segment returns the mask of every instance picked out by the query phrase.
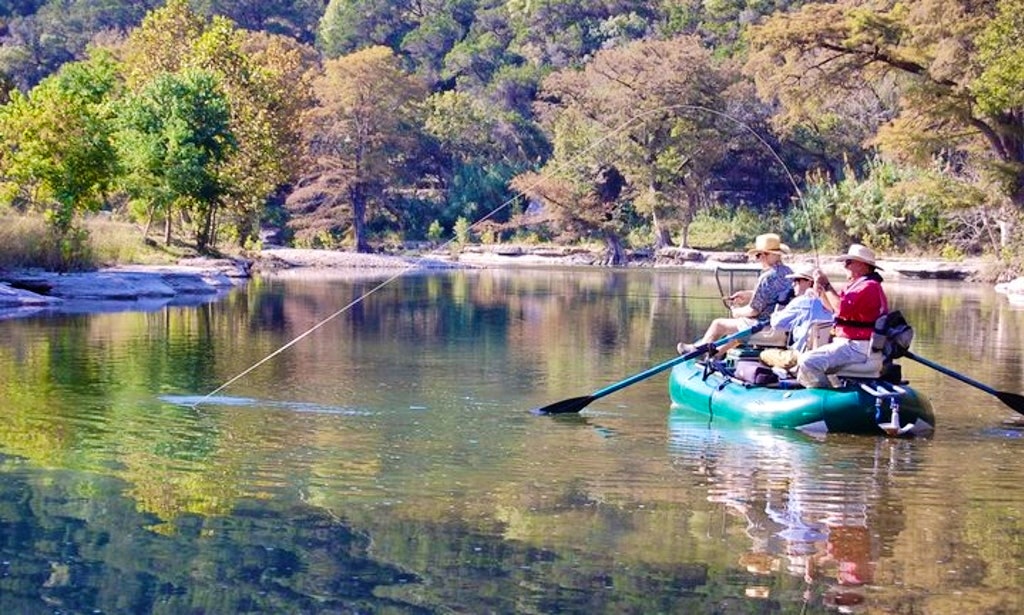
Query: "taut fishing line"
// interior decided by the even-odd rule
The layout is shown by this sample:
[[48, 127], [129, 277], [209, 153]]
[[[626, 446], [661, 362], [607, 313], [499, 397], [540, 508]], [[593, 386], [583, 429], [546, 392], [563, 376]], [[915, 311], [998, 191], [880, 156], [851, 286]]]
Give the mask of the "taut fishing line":
[[[587, 154], [633, 124], [652, 114], [673, 109], [687, 109], [707, 112], [729, 120], [745, 129], [766, 148], [780, 164], [801, 201], [803, 196], [795, 180], [785, 163], [773, 147], [746, 123], [725, 113], [697, 105], [679, 104], [661, 107], [639, 114], [610, 129], [606, 135], [597, 140], [562, 164], [555, 167], [535, 181], [528, 189], [538, 186], [548, 179], [554, 176], [564, 168], [581, 159]], [[192, 406], [196, 406], [220, 392], [244, 377], [364, 300], [374, 293], [384, 288], [406, 273], [418, 267], [417, 263], [411, 263], [314, 325], [262, 359], [208, 393]], [[468, 229], [476, 227], [511, 205], [521, 196], [522, 192], [504, 201], [501, 205], [472, 223]], [[439, 246], [437, 250], [442, 251], [458, 239], [454, 237]], [[817, 250], [814, 246], [813, 233], [810, 233], [812, 247], [817, 262]], [[812, 223], [808, 217], [808, 224]]]

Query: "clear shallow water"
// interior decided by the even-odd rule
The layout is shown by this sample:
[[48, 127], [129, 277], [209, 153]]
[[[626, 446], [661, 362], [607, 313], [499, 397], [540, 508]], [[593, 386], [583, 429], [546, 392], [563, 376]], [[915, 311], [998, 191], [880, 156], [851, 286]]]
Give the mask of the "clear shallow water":
[[[1024, 430], [1003, 422], [1018, 416], [993, 397], [912, 362], [903, 373], [935, 403], [939, 431], [928, 441], [833, 436], [821, 441], [785, 432], [705, 422], [685, 412], [670, 412], [663, 374], [592, 403], [580, 416], [536, 417], [529, 410], [624, 379], [672, 356], [676, 340], [695, 338], [723, 308], [712, 279], [691, 273], [552, 271], [449, 273], [404, 277], [388, 285], [220, 392], [212, 393], [380, 282], [335, 277], [256, 280], [218, 303], [141, 311], [0, 321], [0, 394], [7, 418], [0, 428], [0, 612], [268, 612], [509, 613], [590, 612], [1015, 612], [1024, 608], [1024, 512], [1020, 465]], [[890, 285], [890, 297], [916, 327], [915, 352], [1002, 390], [1024, 392], [1024, 314], [983, 286], [903, 282]]]

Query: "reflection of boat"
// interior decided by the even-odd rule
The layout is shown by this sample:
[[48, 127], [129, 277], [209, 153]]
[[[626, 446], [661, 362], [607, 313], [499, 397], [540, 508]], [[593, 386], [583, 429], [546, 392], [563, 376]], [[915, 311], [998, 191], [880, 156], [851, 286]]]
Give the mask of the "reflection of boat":
[[706, 477], [707, 501], [728, 513], [723, 524], [717, 527], [725, 540], [742, 535], [750, 542], [737, 561], [749, 582], [748, 595], [778, 594], [787, 585], [767, 578], [786, 576], [802, 578], [812, 591], [804, 593], [804, 600], [828, 605], [859, 604], [867, 599], [857, 588], [873, 582], [875, 568], [904, 520], [897, 498], [891, 497], [893, 477], [912, 458], [914, 442], [898, 439], [813, 439], [792, 431], [774, 430], [737, 422], [717, 422], [678, 407], [669, 414], [669, 453], [695, 466], [697, 474]]
[[927, 435], [934, 431], [935, 421], [930, 402], [906, 384], [896, 384], [877, 378], [843, 378], [839, 387], [831, 389], [805, 389], [787, 380], [761, 385], [740, 380], [733, 369], [723, 362], [695, 360], [679, 363], [672, 370], [669, 382], [670, 397], [674, 408], [685, 408], [711, 417], [734, 421], [756, 423], [813, 433], [839, 432], [856, 434]]

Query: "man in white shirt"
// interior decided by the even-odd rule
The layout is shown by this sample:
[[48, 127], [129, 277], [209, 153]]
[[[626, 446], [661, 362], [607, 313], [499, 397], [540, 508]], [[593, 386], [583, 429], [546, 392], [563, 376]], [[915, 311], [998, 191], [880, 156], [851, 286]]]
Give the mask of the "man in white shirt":
[[770, 323], [773, 328], [792, 332], [792, 341], [789, 347], [798, 352], [804, 352], [809, 347], [811, 327], [815, 322], [833, 321], [833, 314], [825, 306], [813, 288], [813, 270], [809, 268], [801, 268], [785, 277], [792, 280], [794, 291], [794, 297], [790, 302], [770, 315]]

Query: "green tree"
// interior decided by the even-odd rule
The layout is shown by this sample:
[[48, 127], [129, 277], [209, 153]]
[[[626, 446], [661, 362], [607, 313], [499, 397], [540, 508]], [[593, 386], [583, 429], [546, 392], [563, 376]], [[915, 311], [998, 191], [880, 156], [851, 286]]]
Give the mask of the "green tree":
[[206, 15], [219, 15], [231, 19], [239, 28], [249, 31], [285, 36], [308, 44], [313, 42], [317, 23], [323, 13], [324, 5], [323, 0], [196, 0], [191, 5], [199, 12]]
[[441, 181], [446, 190], [446, 205], [441, 214], [443, 223], [448, 227], [460, 216], [477, 219], [492, 212], [513, 197], [508, 187], [509, 179], [530, 166], [530, 160], [541, 157], [543, 138], [538, 135], [534, 141], [526, 141], [522, 137], [529, 132], [519, 129], [520, 117], [513, 112], [504, 111], [468, 93], [456, 91], [446, 91], [430, 96], [426, 102], [426, 113], [423, 130], [438, 142], [439, 150], [437, 157], [441, 162]]
[[[555, 153], [547, 168], [574, 183], [585, 185], [594, 182], [593, 170], [617, 168], [628, 182], [636, 209], [649, 217], [658, 246], [670, 244], [669, 217], [683, 221], [684, 241], [687, 225], [706, 193], [713, 168], [722, 157], [735, 130], [720, 120], [716, 110], [724, 107], [722, 94], [735, 76], [717, 65], [695, 37], [681, 37], [667, 41], [644, 41], [598, 53], [582, 70], [563, 70], [546, 79], [541, 97], [554, 103], [544, 112], [555, 143]], [[601, 221], [612, 253], [627, 220], [593, 212], [585, 218]], [[561, 204], [579, 210], [589, 205], [603, 211], [611, 205], [603, 199], [588, 199], [575, 204], [571, 200]], [[681, 199], [682, 208], [671, 205]]]
[[216, 211], [228, 191], [217, 170], [235, 147], [234, 136], [230, 129], [228, 104], [214, 75], [197, 69], [187, 69], [178, 73], [166, 73], [154, 79], [139, 92], [129, 95], [120, 110], [119, 129], [114, 137], [123, 170], [121, 181], [124, 188], [132, 197], [145, 204], [147, 215], [146, 233], [154, 216], [162, 215], [165, 222], [164, 243], [171, 244], [171, 220], [177, 208], [192, 222], [197, 249], [204, 250], [211, 244]]
[[110, 54], [97, 52], [89, 60], [65, 65], [58, 73], [46, 79], [26, 95], [14, 91], [10, 102], [0, 109], [0, 165], [4, 179], [4, 197], [9, 203], [21, 196], [32, 206], [43, 208], [65, 258], [63, 266], [71, 266], [77, 246], [74, 230], [76, 217], [80, 212], [97, 210], [101, 206], [113, 173], [114, 153], [109, 137], [111, 125], [108, 100], [117, 88], [116, 64]]
[[163, 74], [194, 68], [216, 75], [230, 112], [230, 130], [236, 145], [217, 165], [223, 189], [217, 215], [211, 221], [211, 241], [221, 226], [226, 226], [229, 234], [241, 245], [247, 245], [255, 238], [269, 198], [282, 186], [297, 179], [302, 151], [301, 112], [311, 105], [311, 92], [307, 75], [316, 64], [314, 50], [286, 37], [245, 32], [221, 16], [208, 21], [192, 11], [184, 0], [171, 0], [165, 7], [150, 14], [139, 28], [131, 33], [124, 49], [126, 80], [136, 90]]
[[506, 11], [509, 16], [509, 26], [513, 36], [509, 46], [510, 50], [535, 65], [548, 65], [558, 69], [571, 66], [601, 50], [623, 45], [642, 38], [650, 32], [658, 17], [658, 4], [644, 0], [612, 0], [605, 2], [580, 2], [573, 0], [512, 0], [506, 3]]
[[445, 57], [454, 46], [465, 37], [473, 20], [473, 11], [476, 3], [472, 0], [435, 0], [431, 2], [416, 3], [418, 8], [412, 28], [403, 36], [400, 46], [401, 51], [408, 56], [416, 68], [417, 73], [433, 84], [439, 81]]
[[223, 199], [224, 213], [234, 240], [244, 246], [256, 237], [267, 200], [279, 187], [297, 178], [302, 154], [301, 112], [312, 105], [312, 95], [308, 74], [316, 64], [308, 49], [293, 40], [281, 36], [255, 35], [236, 28], [223, 18], [215, 18], [195, 43], [190, 64], [202, 67], [217, 75], [228, 103], [231, 116], [231, 130], [237, 146], [220, 166], [219, 172], [227, 189]]
[[135, 89], [143, 87], [150, 81], [166, 73], [173, 73], [188, 65], [193, 54], [192, 50], [206, 28], [206, 20], [191, 10], [186, 0], [168, 0], [165, 6], [147, 14], [139, 27], [132, 30], [120, 51], [123, 62], [124, 76], [129, 88]]
[[408, 19], [408, 13], [411, 3], [407, 0], [329, 0], [319, 24], [317, 36], [317, 46], [326, 58], [336, 58], [369, 46], [384, 46], [394, 50], [399, 48], [402, 39], [414, 26]]
[[113, 40], [137, 25], [148, 10], [163, 3], [159, 0], [140, 0], [131, 2], [83, 0], [56, 0], [47, 2], [19, 3], [8, 10], [14, 15], [4, 16], [3, 43], [0, 47], [0, 71], [10, 77], [24, 92], [66, 63], [84, 58], [90, 45], [95, 45], [103, 40]]

